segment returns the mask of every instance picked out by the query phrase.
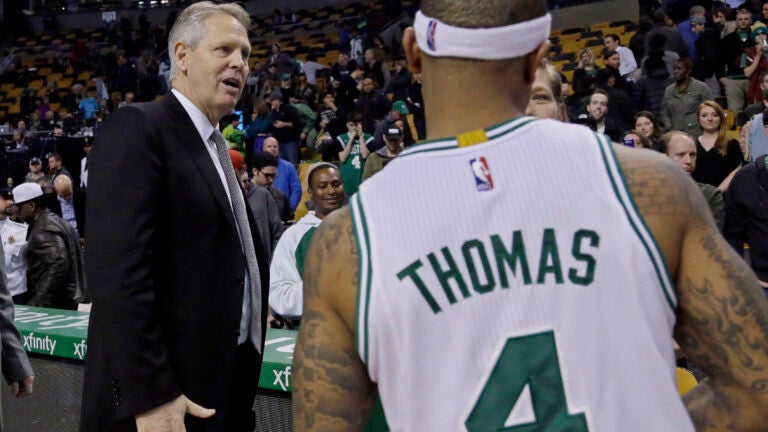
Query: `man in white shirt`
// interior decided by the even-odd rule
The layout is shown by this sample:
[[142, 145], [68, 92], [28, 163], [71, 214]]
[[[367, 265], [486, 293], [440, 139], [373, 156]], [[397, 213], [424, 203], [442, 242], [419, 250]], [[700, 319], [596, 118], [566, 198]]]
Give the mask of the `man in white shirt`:
[[634, 82], [633, 73], [637, 70], [638, 66], [634, 55], [630, 49], [620, 45], [620, 39], [618, 35], [613, 33], [604, 36], [604, 45], [606, 49], [618, 52], [620, 57], [620, 63], [619, 70], [621, 77], [630, 82]]
[[0, 235], [4, 252], [5, 266], [7, 274], [8, 290], [12, 297], [15, 304], [25, 304], [29, 297], [26, 282], [26, 262], [24, 258], [24, 250], [26, 246], [26, 240], [28, 225], [16, 222], [10, 219], [14, 212], [14, 202], [10, 191], [8, 189], [0, 191]]

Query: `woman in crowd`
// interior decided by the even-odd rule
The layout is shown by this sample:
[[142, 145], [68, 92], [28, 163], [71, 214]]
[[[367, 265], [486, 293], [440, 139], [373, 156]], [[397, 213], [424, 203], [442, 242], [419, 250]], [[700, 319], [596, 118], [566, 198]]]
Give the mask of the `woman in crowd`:
[[754, 40], [754, 45], [744, 49], [744, 60], [747, 66], [744, 69], [744, 73], [749, 79], [749, 83], [747, 91], [747, 100], [746, 105], [762, 102], [763, 98], [762, 90], [760, 87], [760, 79], [763, 72], [768, 70], [768, 60], [766, 56], [768, 53], [768, 44], [766, 41], [768, 38], [768, 27], [759, 21], [752, 26], [751, 36]]
[[697, 160], [696, 167], [692, 174], [693, 178], [698, 182], [713, 185], [725, 194], [727, 190], [731, 180], [740, 167], [743, 159], [738, 140], [727, 138], [724, 119], [725, 115], [720, 105], [712, 101], [706, 101], [701, 103], [697, 111], [698, 119], [702, 132], [696, 139], [697, 153]]
[[394, 68], [394, 72], [392, 73], [390, 82], [386, 92], [394, 94], [393, 95], [392, 101], [406, 101], [408, 97], [408, 90], [411, 85], [413, 77], [412, 73], [407, 68], [407, 64], [405, 60], [396, 60]]
[[595, 65], [595, 58], [594, 54], [590, 48], [586, 47], [578, 51], [578, 65], [574, 71], [573, 82], [574, 98], [580, 98], [590, 94], [597, 72], [600, 68]]
[[648, 111], [640, 111], [635, 116], [635, 120], [634, 129], [649, 142], [651, 148], [658, 149], [658, 145], [661, 134], [661, 130], [655, 115]]
[[524, 114], [541, 118], [548, 118], [566, 122], [568, 121], [566, 111], [566, 107], [563, 101], [562, 92], [562, 84], [560, 73], [550, 64], [541, 63], [537, 69], [534, 82], [532, 83], [529, 101]]
[[651, 145], [649, 140], [639, 132], [635, 130], [630, 130], [625, 132], [623, 136], [623, 144], [630, 147], [647, 149], [651, 149]]
[[315, 86], [311, 84], [307, 81], [307, 77], [305, 72], [300, 72], [298, 76], [298, 83], [295, 89], [295, 97], [305, 102], [313, 109], [316, 107], [317, 101], [317, 90]]
[[250, 123], [246, 126], [244, 131], [246, 136], [246, 160], [250, 161], [250, 157], [256, 151], [261, 151], [263, 142], [268, 135], [272, 120], [270, 108], [264, 100], [260, 98], [254, 98], [253, 109]]

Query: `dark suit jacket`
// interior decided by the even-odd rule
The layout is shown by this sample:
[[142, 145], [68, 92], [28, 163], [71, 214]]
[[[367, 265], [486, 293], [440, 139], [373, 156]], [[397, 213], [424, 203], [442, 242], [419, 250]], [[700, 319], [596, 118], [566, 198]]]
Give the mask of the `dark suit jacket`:
[[[218, 410], [212, 421], [221, 421], [229, 412], [225, 402], [233, 374], [249, 373], [258, 379], [261, 358], [246, 371], [235, 370], [234, 364], [241, 313], [246, 267], [234, 218], [223, 186], [199, 134], [178, 100], [170, 93], [163, 101], [130, 105], [114, 112], [103, 125], [90, 156], [87, 213], [88, 225], [86, 258], [89, 286], [93, 287], [93, 308], [91, 314], [80, 431], [118, 431], [135, 429], [133, 417], [183, 394], [203, 406]], [[258, 231], [250, 222], [261, 273], [263, 321], [267, 315], [269, 263], [261, 249]]]

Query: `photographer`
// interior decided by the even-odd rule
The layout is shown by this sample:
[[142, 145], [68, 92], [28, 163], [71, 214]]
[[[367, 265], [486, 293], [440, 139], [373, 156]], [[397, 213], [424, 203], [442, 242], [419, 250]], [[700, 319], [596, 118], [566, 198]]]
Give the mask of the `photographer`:
[[760, 87], [760, 77], [763, 71], [768, 70], [768, 59], [765, 58], [768, 51], [768, 27], [764, 24], [759, 22], [752, 26], [752, 37], [755, 45], [744, 49], [746, 64], [744, 70], [744, 74], [748, 77], [749, 81], [747, 92], [747, 105], [762, 101], [762, 91]]

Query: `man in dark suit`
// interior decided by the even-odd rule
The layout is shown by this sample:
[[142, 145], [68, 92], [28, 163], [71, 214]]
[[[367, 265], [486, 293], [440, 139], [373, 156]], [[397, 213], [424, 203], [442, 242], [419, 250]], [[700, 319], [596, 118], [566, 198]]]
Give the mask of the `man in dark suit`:
[[253, 431], [255, 420], [252, 409], [261, 363], [265, 326], [269, 266], [253, 223], [247, 220], [247, 210], [222, 138], [216, 129], [219, 119], [235, 107], [248, 75], [248, 14], [237, 4], [195, 3], [180, 14], [169, 36], [172, 92], [163, 101], [131, 105], [116, 111], [105, 121], [90, 157], [89, 170], [87, 251], [88, 283], [94, 287], [80, 431], [176, 431], [183, 423], [188, 431]]

